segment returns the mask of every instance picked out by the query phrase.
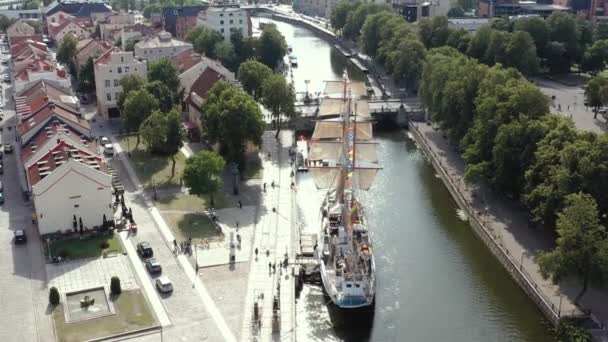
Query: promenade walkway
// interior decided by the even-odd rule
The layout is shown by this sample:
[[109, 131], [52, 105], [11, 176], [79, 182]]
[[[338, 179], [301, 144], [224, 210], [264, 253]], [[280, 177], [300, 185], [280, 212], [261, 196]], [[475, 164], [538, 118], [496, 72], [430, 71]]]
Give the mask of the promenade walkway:
[[[274, 132], [266, 132], [263, 138], [263, 154], [270, 153], [270, 159], [266, 154], [263, 159], [264, 179], [266, 190], [258, 209], [257, 222], [253, 238], [253, 244], [254, 252], [251, 259], [248, 286], [246, 294], [241, 337], [241, 341], [270, 341], [273, 335], [283, 341], [295, 340], [294, 329], [294, 292], [293, 279], [287, 269], [282, 269], [280, 264], [284, 259], [286, 253], [290, 253], [293, 249], [291, 245], [293, 226], [293, 191], [291, 187], [291, 181], [288, 151], [293, 142], [293, 132], [283, 132], [278, 142], [274, 137]], [[275, 296], [278, 300], [280, 313], [272, 308]], [[257, 302], [259, 323], [255, 323], [254, 306]]]
[[[443, 169], [450, 179], [450, 183], [457, 188], [476, 216], [470, 219], [477, 219], [508, 254], [508, 257], [523, 274], [533, 283], [535, 287], [550, 304], [558, 316], [581, 315], [581, 309], [574, 304], [574, 299], [582, 287], [575, 279], [565, 280], [556, 285], [542, 277], [535, 259], [539, 252], [551, 250], [554, 245], [554, 237], [548, 232], [537, 227], [532, 226], [527, 219], [527, 214], [515, 203], [509, 201], [497, 195], [482, 185], [474, 187], [466, 184], [464, 180], [464, 162], [455, 150], [449, 144], [440, 131], [436, 131], [433, 127], [424, 123], [412, 123], [412, 129], [417, 130], [435, 159], [439, 161]], [[608, 323], [608, 295], [605, 290], [591, 287], [580, 303], [583, 309], [590, 310], [594, 317], [601, 323]]]

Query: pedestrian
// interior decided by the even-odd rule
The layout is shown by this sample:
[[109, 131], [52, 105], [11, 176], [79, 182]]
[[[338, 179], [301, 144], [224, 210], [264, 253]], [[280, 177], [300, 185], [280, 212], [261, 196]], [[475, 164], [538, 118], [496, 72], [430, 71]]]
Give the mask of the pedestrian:
[[256, 258], [257, 261], [258, 255], [258, 249], [256, 246], [255, 250], [255, 254]]
[[271, 187], [274, 189], [275, 186], [274, 179], [271, 183]]
[[176, 240], [174, 238], [174, 254], [178, 254], [178, 245]]
[[241, 210], [242, 208], [242, 201], [240, 200], [238, 200], [238, 205]]
[[276, 261], [272, 266], [273, 273], [276, 273]]
[[268, 264], [269, 270], [269, 274], [271, 274], [271, 268], [272, 266], [270, 261]]
[[267, 183], [265, 181], [263, 184], [263, 191], [266, 192], [266, 187]]

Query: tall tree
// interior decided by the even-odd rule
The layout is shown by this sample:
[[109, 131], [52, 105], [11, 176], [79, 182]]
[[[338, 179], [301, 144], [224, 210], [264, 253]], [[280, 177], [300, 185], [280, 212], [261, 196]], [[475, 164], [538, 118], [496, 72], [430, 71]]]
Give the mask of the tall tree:
[[166, 145], [167, 127], [166, 117], [161, 111], [155, 110], [143, 121], [139, 129], [139, 133], [142, 139], [148, 148], [149, 152], [156, 153], [163, 153]]
[[146, 83], [144, 89], [158, 100], [159, 104], [159, 108], [161, 112], [166, 113], [170, 111], [174, 107], [175, 103], [172, 91], [162, 82], [157, 80], [152, 82]]
[[478, 31], [473, 36], [470, 42], [467, 52], [468, 55], [479, 60], [483, 58], [489, 46], [493, 30], [491, 29], [489, 25], [482, 25]]
[[407, 90], [415, 89], [417, 85], [421, 75], [426, 54], [426, 50], [423, 44], [418, 40], [412, 37], [409, 38], [403, 38], [399, 44], [398, 49], [394, 51], [389, 55], [388, 62], [390, 66], [391, 73], [396, 80], [404, 83]]
[[372, 3], [367, 2], [360, 5], [355, 9], [348, 14], [347, 17], [346, 22], [343, 28], [343, 35], [351, 39], [356, 39], [359, 35], [366, 19], [371, 15], [383, 11], [391, 11], [391, 8], [384, 4]]
[[257, 43], [257, 51], [261, 62], [274, 69], [287, 53], [287, 44], [284, 36], [280, 32], [274, 24], [268, 24], [263, 27], [262, 33]]
[[215, 58], [215, 45], [224, 40], [220, 33], [210, 29], [203, 26], [198, 26], [200, 27], [195, 28], [191, 34], [191, 39], [194, 38], [192, 42], [195, 50], [200, 53], [204, 53], [205, 55], [211, 58]]
[[[141, 125], [153, 111], [157, 110], [159, 106], [158, 100], [144, 89], [132, 91], [127, 95], [124, 104], [124, 109], [122, 113], [125, 127], [130, 131], [138, 131]], [[137, 146], [139, 143], [140, 134], [137, 134]]]
[[180, 92], [180, 88], [179, 74], [175, 66], [169, 58], [162, 58], [157, 61], [149, 63], [148, 76], [148, 81], [150, 82], [159, 81], [165, 85], [171, 90], [175, 99], [177, 99]]
[[[565, 50], [563, 55], [559, 58], [560, 66], [559, 71], [569, 72], [572, 64], [582, 58], [582, 47], [579, 41], [579, 31], [575, 17], [569, 13], [559, 12], [555, 12], [546, 19], [546, 23], [551, 41], [562, 44]], [[546, 58], [551, 58], [548, 54]]]
[[550, 277], [555, 283], [566, 277], [574, 276], [582, 281], [582, 289], [575, 299], [575, 304], [579, 301], [587, 290], [589, 282], [603, 282], [608, 275], [608, 243], [606, 228], [599, 223], [599, 214], [596, 202], [589, 194], [580, 193], [567, 195], [565, 208], [558, 214], [557, 225], [557, 245], [552, 251], [541, 254], [538, 259], [541, 272], [544, 278]]
[[585, 88], [585, 100], [589, 106], [593, 108], [594, 115], [594, 119], [596, 119], [600, 108], [605, 105], [608, 101], [608, 77], [601, 75], [596, 75], [589, 80]]
[[330, 17], [330, 23], [332, 27], [333, 27], [335, 31], [339, 32], [343, 29], [346, 24], [347, 18], [349, 13], [353, 12], [361, 3], [359, 2], [340, 1], [335, 7], [332, 11]]
[[77, 41], [72, 34], [67, 34], [63, 39], [60, 44], [56, 54], [57, 61], [70, 67], [70, 69], [73, 69], [73, 58], [75, 58]]
[[255, 100], [242, 90], [232, 86], [228, 82], [218, 81], [209, 92], [206, 102], [203, 107], [202, 115], [203, 131], [210, 144], [219, 143], [221, 153], [228, 161], [238, 163], [241, 170], [245, 165], [244, 155], [246, 143], [250, 143], [260, 146], [264, 125], [260, 109]]
[[79, 81], [78, 85], [79, 91], [86, 93], [91, 92], [95, 90], [95, 85], [94, 64], [93, 59], [89, 58], [85, 64], [81, 66], [78, 77], [78, 81]]
[[214, 207], [214, 194], [222, 188], [223, 184], [222, 174], [225, 166], [225, 162], [223, 158], [215, 152], [211, 151], [200, 151], [195, 154], [186, 160], [183, 178], [184, 182], [190, 193], [199, 196], [210, 195], [210, 205]]
[[171, 156], [172, 162], [172, 176], [175, 176], [176, 161], [175, 156], [179, 149], [183, 146], [184, 132], [182, 128], [182, 119], [180, 114], [175, 108], [166, 114], [166, 144], [165, 151]]
[[284, 116], [291, 119], [295, 114], [294, 104], [295, 100], [295, 95], [290, 85], [287, 84], [285, 77], [279, 74], [275, 74], [267, 78], [262, 85], [262, 101], [265, 107], [269, 109], [276, 125], [277, 130], [275, 137], [278, 138], [281, 127], [281, 118]]
[[538, 72], [540, 63], [539, 60], [534, 42], [532, 38], [527, 32], [522, 31], [518, 31], [511, 34], [506, 46], [505, 52], [507, 65], [512, 66], [519, 70], [523, 75], [532, 75]]
[[445, 45], [449, 35], [448, 21], [446, 16], [437, 16], [430, 18], [423, 18], [418, 24], [418, 34], [422, 43], [429, 49], [435, 47], [439, 47]]
[[538, 53], [541, 57], [544, 49], [549, 40], [549, 35], [547, 27], [544, 19], [539, 17], [525, 17], [514, 20], [513, 27], [514, 32], [519, 31], [523, 31], [528, 33], [533, 39]]
[[264, 81], [273, 74], [272, 70], [266, 65], [255, 60], [248, 60], [240, 65], [238, 72], [238, 78], [242, 85], [244, 90], [254, 97], [257, 101], [262, 95], [261, 88]]
[[254, 49], [255, 39], [251, 37], [245, 39], [240, 31], [241, 30], [234, 30], [231, 34], [230, 41], [233, 45], [237, 60], [237, 65], [239, 65], [243, 62], [249, 59], [254, 57]]
[[226, 41], [222, 40], [222, 41], [216, 44], [214, 48], [215, 53], [218, 60], [227, 68], [232, 71], [236, 71], [239, 62], [236, 54], [235, 49], [231, 42]]
[[138, 90], [144, 87], [146, 82], [139, 74], [132, 73], [125, 76], [120, 80], [120, 84], [122, 88], [122, 91], [117, 102], [117, 105], [121, 112], [124, 111], [124, 103], [126, 98], [131, 91]]

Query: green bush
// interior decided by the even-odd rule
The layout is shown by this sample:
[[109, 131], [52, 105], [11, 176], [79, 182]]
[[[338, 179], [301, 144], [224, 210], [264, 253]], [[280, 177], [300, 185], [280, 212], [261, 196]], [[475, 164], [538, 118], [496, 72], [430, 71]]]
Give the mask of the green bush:
[[119, 277], [115, 276], [114, 275], [111, 279], [110, 289], [112, 294], [115, 295], [119, 295], [121, 292], [121, 286]]
[[57, 305], [60, 303], [60, 296], [58, 291], [56, 287], [52, 287], [50, 288], [49, 297], [49, 302], [52, 306], [56, 306]]
[[110, 246], [108, 241], [106, 240], [104, 240], [104, 241], [100, 243], [100, 248], [102, 249], [106, 249], [110, 247], [108, 246]]

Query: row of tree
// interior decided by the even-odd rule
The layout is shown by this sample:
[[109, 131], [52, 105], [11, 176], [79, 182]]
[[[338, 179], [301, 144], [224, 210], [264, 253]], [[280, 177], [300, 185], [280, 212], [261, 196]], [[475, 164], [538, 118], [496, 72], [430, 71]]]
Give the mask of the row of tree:
[[261, 36], [257, 38], [250, 37], [244, 38], [241, 32], [237, 30], [232, 32], [231, 36], [229, 41], [224, 40], [221, 34], [203, 26], [198, 26], [188, 33], [186, 40], [192, 43], [196, 52], [203, 53], [208, 57], [220, 60], [224, 66], [233, 71], [236, 71], [241, 63], [250, 59], [257, 59], [272, 69], [274, 69], [284, 57], [287, 52], [287, 44], [284, 36], [282, 35], [274, 24], [265, 24], [262, 30]]
[[533, 221], [556, 230], [559, 236], [555, 250], [541, 257], [540, 262], [544, 274], [558, 280], [567, 275], [578, 275], [583, 281], [583, 295], [589, 280], [603, 280], [608, 274], [608, 236], [602, 224], [607, 222], [605, 214], [608, 210], [608, 136], [577, 130], [571, 120], [561, 116], [550, 115], [548, 100], [537, 87], [527, 81], [515, 70], [497, 65], [492, 67], [486, 66], [449, 46], [430, 50], [421, 78], [420, 97], [435, 122], [445, 131], [450, 142], [459, 148], [466, 163], [465, 176], [468, 182], [485, 182], [498, 192], [519, 202], [529, 210], [530, 217]]

